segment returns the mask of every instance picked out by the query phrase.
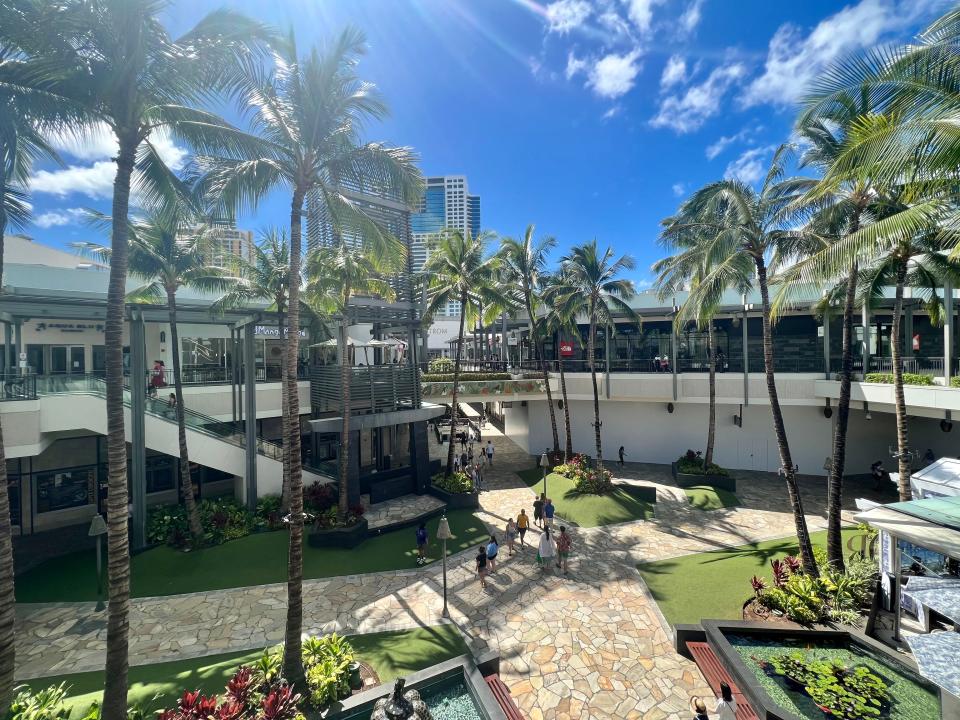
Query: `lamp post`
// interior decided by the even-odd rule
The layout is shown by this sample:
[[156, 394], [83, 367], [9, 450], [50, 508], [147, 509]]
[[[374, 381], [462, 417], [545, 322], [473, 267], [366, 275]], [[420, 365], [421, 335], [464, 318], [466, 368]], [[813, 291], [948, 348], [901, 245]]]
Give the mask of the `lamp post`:
[[546, 450], [540, 458], [539, 465], [542, 469], [543, 477], [543, 491], [544, 495], [547, 495], [547, 469], [549, 466], [549, 461], [548, 456]]
[[436, 537], [442, 541], [442, 565], [443, 587], [443, 602], [442, 617], [446, 618], [450, 617], [448, 609], [447, 598], [447, 540], [453, 538], [448, 521], [444, 513], [439, 522]]
[[94, 537], [96, 542], [97, 595], [97, 600], [96, 611], [102, 611], [105, 607], [103, 599], [102, 566], [101, 537], [107, 533], [107, 525], [102, 515], [98, 513], [92, 518], [88, 534], [89, 537]]

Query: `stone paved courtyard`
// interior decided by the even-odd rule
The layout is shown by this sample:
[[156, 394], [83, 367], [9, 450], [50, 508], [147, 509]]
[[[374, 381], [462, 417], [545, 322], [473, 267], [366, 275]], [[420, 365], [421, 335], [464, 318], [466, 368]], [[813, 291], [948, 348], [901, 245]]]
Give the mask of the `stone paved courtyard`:
[[[670, 630], [635, 568], [635, 563], [793, 534], [793, 523], [781, 484], [759, 474], [739, 476], [744, 506], [705, 513], [691, 507], [670, 480], [668, 467], [630, 463], [625, 468], [610, 467], [620, 479], [657, 486], [658, 499], [655, 519], [575, 531], [570, 574], [541, 573], [535, 566], [535, 549], [528, 547], [509, 558], [505, 550], [487, 591], [481, 589], [472, 571], [472, 550], [451, 557], [449, 577], [451, 619], [461, 630], [472, 649], [495, 648], [502, 654], [501, 674], [523, 712], [532, 719], [603, 718], [644, 718], [678, 720], [689, 716], [689, 696], [710, 693], [696, 667], [674, 652]], [[282, 640], [285, 610], [285, 585], [269, 585], [178, 596], [132, 600], [130, 661], [136, 665], [235, 650], [255, 649]], [[434, 563], [423, 568], [305, 582], [304, 620], [306, 632], [368, 632], [442, 623], [441, 564]], [[105, 646], [105, 613], [95, 613], [93, 602], [18, 606], [17, 679], [103, 668]], [[481, 517], [497, 533], [523, 506], [530, 514], [534, 494], [513, 472], [535, 464], [520, 448], [491, 428], [484, 432], [496, 445], [495, 465], [486, 472]], [[822, 493], [813, 479], [804, 485], [811, 530], [824, 527]], [[438, 457], [445, 448], [431, 445]], [[527, 540], [537, 543], [535, 528]]]

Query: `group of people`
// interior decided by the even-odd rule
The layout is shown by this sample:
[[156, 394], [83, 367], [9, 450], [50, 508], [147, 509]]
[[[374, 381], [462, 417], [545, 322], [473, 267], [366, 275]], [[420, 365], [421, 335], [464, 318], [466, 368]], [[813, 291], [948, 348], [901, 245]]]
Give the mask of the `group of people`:
[[[719, 687], [721, 696], [717, 697], [714, 711], [719, 720], [736, 720], [737, 706], [736, 700], [733, 696], [731, 688], [728, 683], [721, 681]], [[706, 703], [702, 698], [694, 696], [691, 701], [691, 707], [694, 713], [694, 720], [709, 720]]]
[[[568, 563], [572, 545], [572, 539], [565, 526], [561, 526], [558, 533], [552, 536], [549, 527], [545, 527], [537, 545], [536, 562], [542, 573], [554, 561], [557, 568], [563, 570], [565, 575], [568, 571]], [[476, 573], [483, 589], [487, 588], [487, 575], [495, 573], [500, 546], [495, 536], [491, 535], [488, 544], [479, 547], [475, 559]], [[529, 527], [529, 519], [523, 508], [516, 520], [510, 518], [506, 525], [504, 538], [511, 557], [515, 553], [516, 541], [519, 536], [521, 548], [525, 546], [525, 534]]]
[[671, 372], [671, 359], [666, 353], [662, 356], [654, 356], [652, 361], [654, 372]]
[[544, 493], [543, 492], [533, 503], [534, 517], [534, 522], [540, 529], [548, 529], [552, 527], [555, 513], [555, 508], [551, 499], [546, 497]]
[[484, 465], [482, 461], [482, 456], [486, 456], [488, 466], [492, 466], [493, 452], [493, 445], [488, 441], [488, 447], [481, 450], [481, 458], [475, 458], [473, 444], [471, 443], [459, 454], [454, 454], [454, 471], [460, 472], [461, 471], [468, 475], [473, 484], [474, 489], [477, 493], [483, 490], [483, 483]]

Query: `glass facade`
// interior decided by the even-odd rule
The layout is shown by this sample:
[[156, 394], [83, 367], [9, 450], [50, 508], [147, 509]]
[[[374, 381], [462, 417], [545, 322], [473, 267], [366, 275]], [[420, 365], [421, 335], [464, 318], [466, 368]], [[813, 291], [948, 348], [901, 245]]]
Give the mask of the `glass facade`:
[[50, 472], [38, 473], [34, 476], [36, 491], [37, 512], [42, 513], [84, 506], [89, 504], [94, 496], [96, 471], [96, 467], [85, 467]]
[[472, 236], [475, 237], [480, 233], [481, 226], [480, 197], [475, 195], [468, 195], [467, 199], [469, 211], [469, 229]]
[[445, 226], [445, 191], [443, 187], [427, 187], [417, 212], [411, 214], [410, 221], [411, 229], [414, 234], [431, 234], [440, 232]]

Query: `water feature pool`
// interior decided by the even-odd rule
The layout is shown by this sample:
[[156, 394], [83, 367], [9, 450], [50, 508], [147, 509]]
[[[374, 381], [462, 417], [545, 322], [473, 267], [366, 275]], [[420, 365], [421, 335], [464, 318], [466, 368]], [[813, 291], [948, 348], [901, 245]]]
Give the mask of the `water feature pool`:
[[[487, 720], [488, 715], [481, 712], [462, 674], [440, 680], [429, 685], [417, 687], [422, 699], [427, 705], [435, 720]], [[346, 713], [335, 715], [336, 720], [369, 720], [372, 711], [373, 701]]]
[[905, 666], [849, 641], [828, 640], [824, 638], [809, 639], [763, 636], [744, 633], [725, 632], [724, 636], [749, 670], [753, 672], [757, 682], [780, 707], [808, 720], [823, 720], [824, 714], [804, 691], [790, 688], [782, 677], [768, 675], [763, 666], [773, 655], [802, 652], [806, 660], [837, 660], [849, 668], [864, 666], [881, 677], [888, 686], [892, 701], [888, 712], [881, 717], [891, 720], [934, 720], [942, 716], [938, 691]]

